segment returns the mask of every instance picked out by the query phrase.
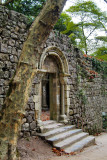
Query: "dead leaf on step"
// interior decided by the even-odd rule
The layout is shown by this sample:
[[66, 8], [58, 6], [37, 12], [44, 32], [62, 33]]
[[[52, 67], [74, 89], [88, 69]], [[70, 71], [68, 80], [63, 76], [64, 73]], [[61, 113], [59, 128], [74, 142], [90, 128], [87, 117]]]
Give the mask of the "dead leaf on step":
[[35, 148], [33, 148], [32, 151], [35, 151]]
[[83, 152], [84, 149], [81, 149], [80, 152]]
[[51, 150], [55, 153], [56, 153], [57, 156], [65, 155], [64, 149], [61, 149], [59, 150], [55, 148], [54, 148]]
[[71, 152], [70, 155], [76, 155], [76, 152]]

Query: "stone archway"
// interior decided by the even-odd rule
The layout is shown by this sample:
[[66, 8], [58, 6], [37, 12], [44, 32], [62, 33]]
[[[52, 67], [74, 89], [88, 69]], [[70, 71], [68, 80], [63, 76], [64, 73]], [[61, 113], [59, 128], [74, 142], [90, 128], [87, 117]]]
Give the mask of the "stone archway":
[[[42, 113], [41, 119], [44, 120], [46, 120], [44, 112], [47, 114], [51, 113], [50, 114], [50, 119], [53, 120], [59, 121], [60, 107], [61, 103], [60, 105], [60, 81], [59, 77], [61, 70], [60, 64], [58, 64], [56, 56], [51, 55], [47, 55], [47, 57], [46, 57], [42, 66], [42, 69], [46, 71], [45, 72], [43, 76], [41, 84], [42, 84], [42, 103], [41, 108], [43, 112]], [[48, 118], [49, 120], [49, 117]]]
[[[41, 76], [41, 79], [39, 85], [40, 89], [39, 100], [38, 118], [37, 119], [38, 126], [41, 126], [41, 116], [42, 110], [44, 106], [47, 106], [47, 104], [43, 104], [44, 102], [49, 104], [48, 108], [50, 108], [50, 119], [62, 122], [67, 122], [69, 109], [69, 106], [67, 98], [68, 93], [67, 88], [67, 78], [69, 75], [68, 70], [68, 66], [67, 61], [65, 56], [58, 48], [54, 47], [50, 47], [46, 49], [41, 56], [39, 65], [38, 74], [42, 75]], [[50, 90], [46, 90], [45, 80], [46, 75], [48, 76], [48, 80], [47, 80], [49, 84], [48, 85], [50, 86], [46, 87]], [[46, 96], [47, 98], [46, 92], [49, 92], [48, 99], [49, 97], [49, 101], [47, 103]], [[43, 86], [44, 88], [44, 92], [43, 94]], [[35, 111], [37, 108], [38, 107], [35, 107]], [[44, 93], [45, 93], [45, 95], [43, 95]], [[45, 82], [43, 82], [44, 80]]]

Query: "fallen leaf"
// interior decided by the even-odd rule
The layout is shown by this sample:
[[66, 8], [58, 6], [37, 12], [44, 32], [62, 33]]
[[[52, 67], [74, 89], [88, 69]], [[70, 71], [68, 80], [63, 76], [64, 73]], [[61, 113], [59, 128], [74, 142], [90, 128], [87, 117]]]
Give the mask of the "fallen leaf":
[[32, 151], [35, 151], [35, 148], [33, 148]]

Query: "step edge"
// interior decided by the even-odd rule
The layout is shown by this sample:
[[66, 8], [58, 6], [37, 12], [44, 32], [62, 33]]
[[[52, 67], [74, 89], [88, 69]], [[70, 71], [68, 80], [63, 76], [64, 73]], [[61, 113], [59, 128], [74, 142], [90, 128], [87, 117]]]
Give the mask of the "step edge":
[[[66, 138], [71, 137], [77, 134], [82, 133], [82, 129], [80, 130], [78, 130], [78, 131], [68, 135], [64, 135], [66, 136], [60, 138], [57, 140], [52, 140], [47, 139], [45, 140], [50, 141], [54, 143], [55, 144], [59, 142], [60, 141], [61, 141]], [[65, 133], [69, 131], [71, 130], [69, 130], [67, 131], [62, 133]], [[58, 134], [59, 136], [62, 132], [59, 134]]]
[[[88, 147], [95, 144], [95, 137], [91, 137], [93, 138], [91, 139], [80, 147], [79, 146], [77, 150], [72, 150], [68, 152], [67, 150], [69, 150], [70, 146], [68, 147], [67, 147], [64, 149], [66, 153], [69, 153], [79, 151], [84, 148], [87, 147]], [[79, 142], [80, 141], [77, 142], [72, 145], [71, 146], [72, 148], [73, 146], [74, 145]], [[87, 138], [87, 137], [86, 136], [86, 138]], [[84, 137], [84, 139], [85, 139], [85, 138]], [[78, 145], [77, 144], [77, 146], [78, 146]]]
[[[50, 135], [45, 135], [45, 137], [47, 138], [47, 137], [49, 138], [51, 136], [55, 134], [60, 133], [62, 132], [63, 133], [64, 131], [61, 131], [61, 132], [57, 131], [53, 133], [52, 133]], [[71, 129], [71, 130], [75, 128], [75, 125], [74, 126], [72, 126], [72, 128], [68, 128], [68, 130]], [[46, 132], [43, 132], [42, 134], [45, 134], [53, 130], [50, 130]], [[64, 126], [60, 126], [59, 129], [64, 127]], [[53, 129], [54, 131], [55, 129], [58, 129], [58, 128]], [[44, 136], [44, 135], [41, 135], [41, 136]], [[49, 137], [48, 136], [49, 136]]]
[[[62, 149], [60, 148], [65, 149], [66, 147], [70, 147], [69, 146], [74, 144], [75, 143], [76, 143], [85, 138], [88, 137], [88, 133], [86, 133], [86, 134], [80, 137], [79, 137], [73, 141], [70, 142], [61, 146], [57, 146], [57, 143], [54, 145], [53, 146], [59, 149]], [[70, 138], [70, 137], [69, 136], [69, 138]]]

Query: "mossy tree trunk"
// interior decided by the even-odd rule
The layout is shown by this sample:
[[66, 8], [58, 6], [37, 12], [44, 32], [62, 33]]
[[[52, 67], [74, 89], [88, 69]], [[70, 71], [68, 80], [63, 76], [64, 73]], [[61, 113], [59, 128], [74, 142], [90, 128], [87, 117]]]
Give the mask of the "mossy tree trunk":
[[16, 155], [16, 149], [18, 134], [21, 124], [21, 120], [23, 117], [25, 111], [25, 107], [28, 100], [29, 91], [31, 86], [32, 81], [37, 71], [38, 66], [34, 66], [38, 60], [38, 56], [35, 56], [43, 52], [42, 51], [42, 45], [46, 40], [49, 35], [49, 34], [57, 20], [60, 13], [66, 1], [67, 0], [47, 0], [47, 1], [41, 12], [37, 18], [36, 18], [29, 31], [28, 37], [24, 44], [18, 65], [15, 75], [11, 83], [8, 94], [5, 100], [4, 107], [1, 113], [0, 118], [1, 118], [0, 125], [0, 159], [3, 160], [14, 160], [18, 159]]

